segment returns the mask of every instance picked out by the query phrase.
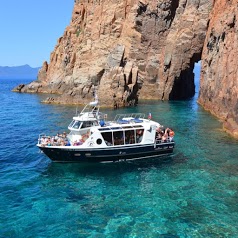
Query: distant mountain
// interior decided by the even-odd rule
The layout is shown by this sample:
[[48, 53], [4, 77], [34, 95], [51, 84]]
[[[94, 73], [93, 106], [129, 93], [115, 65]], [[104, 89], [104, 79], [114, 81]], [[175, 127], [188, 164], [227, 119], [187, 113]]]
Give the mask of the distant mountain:
[[10, 67], [8, 66], [0, 66], [0, 79], [30, 79], [34, 80], [37, 79], [38, 72], [40, 68], [41, 67], [33, 68], [26, 64], [27, 65], [19, 66]]

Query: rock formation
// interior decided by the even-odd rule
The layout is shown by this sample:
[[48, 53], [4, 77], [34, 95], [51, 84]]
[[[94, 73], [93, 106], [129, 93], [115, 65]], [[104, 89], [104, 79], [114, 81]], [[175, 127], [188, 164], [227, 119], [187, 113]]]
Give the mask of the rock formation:
[[[57, 103], [74, 104], [88, 102], [92, 97], [92, 93], [96, 87], [101, 106], [120, 107], [137, 104], [139, 99], [157, 99], [162, 100], [185, 99], [192, 97], [195, 91], [193, 68], [195, 63], [202, 59], [201, 89], [199, 103], [220, 117], [226, 120], [226, 128], [231, 130], [237, 122], [237, 71], [235, 67], [237, 27], [236, 21], [237, 5], [236, 1], [220, 0], [209, 1], [205, 0], [81, 0], [75, 0], [75, 4], [70, 25], [65, 30], [64, 34], [59, 40], [50, 58], [50, 63], [45, 62], [38, 75], [38, 80], [14, 90], [24, 92], [38, 92], [59, 94], [48, 99], [48, 103]], [[226, 85], [225, 89], [222, 85]]]
[[212, 113], [220, 118], [224, 121], [224, 129], [231, 133], [233, 135], [238, 138], [238, 25], [237, 21], [238, 17], [238, 4], [237, 0], [230, 1], [220, 0], [216, 0], [213, 9], [211, 13], [211, 17], [202, 55], [202, 66], [200, 88], [199, 103]]
[[38, 80], [22, 88], [21, 92], [44, 92], [62, 94], [53, 101], [57, 103], [79, 103], [90, 98], [92, 91], [96, 86], [101, 105], [118, 107], [136, 104], [139, 99], [185, 99], [194, 95], [194, 80], [193, 69], [194, 63], [200, 60], [203, 45], [205, 38], [209, 15], [212, 5], [209, 1], [201, 0], [172, 0], [151, 0], [127, 0], [119, 1], [115, 0], [89, 1], [75, 1], [71, 24], [66, 29], [51, 55], [49, 64], [45, 62], [38, 76]]

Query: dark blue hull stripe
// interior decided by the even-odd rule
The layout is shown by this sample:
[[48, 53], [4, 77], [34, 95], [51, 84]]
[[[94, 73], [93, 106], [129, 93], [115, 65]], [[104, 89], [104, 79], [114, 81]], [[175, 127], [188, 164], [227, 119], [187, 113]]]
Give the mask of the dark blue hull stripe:
[[131, 147], [118, 147], [98, 149], [94, 148], [90, 149], [79, 149], [76, 147], [61, 147], [63, 148], [57, 147], [39, 147], [51, 160], [58, 162], [108, 162], [126, 160], [131, 160], [150, 157], [154, 157], [162, 155], [171, 154], [173, 151], [174, 146], [174, 142], [169, 143], [159, 144], [155, 146], [154, 144], [148, 145], [143, 145]]

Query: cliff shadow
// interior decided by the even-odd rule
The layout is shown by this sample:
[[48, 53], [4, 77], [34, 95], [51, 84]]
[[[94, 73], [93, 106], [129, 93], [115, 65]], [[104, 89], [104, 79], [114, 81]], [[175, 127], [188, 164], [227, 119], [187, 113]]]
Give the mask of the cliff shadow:
[[194, 62], [191, 62], [190, 67], [182, 71], [179, 77], [175, 77], [173, 87], [169, 96], [169, 100], [187, 100], [193, 98], [198, 98], [199, 93], [200, 81], [200, 77], [201, 61], [196, 62], [192, 61]]

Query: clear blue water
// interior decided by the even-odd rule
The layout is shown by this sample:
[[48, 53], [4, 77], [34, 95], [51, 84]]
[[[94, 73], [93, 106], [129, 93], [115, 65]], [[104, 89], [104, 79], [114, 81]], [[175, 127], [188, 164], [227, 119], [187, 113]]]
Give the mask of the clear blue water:
[[221, 130], [222, 125], [219, 121], [201, 108], [196, 102], [196, 98], [189, 101], [163, 102], [142, 102], [138, 107], [114, 111], [108, 109], [104, 110], [110, 115], [121, 112], [151, 112], [154, 119], [165, 125], [172, 126], [176, 133], [176, 148], [172, 157], [166, 157], [161, 160], [152, 160], [144, 162], [122, 163], [102, 165], [59, 164], [53, 163], [43, 154], [38, 151], [36, 144], [38, 135], [42, 132], [52, 133], [65, 130], [75, 112], [75, 107], [70, 106], [48, 105], [39, 103], [46, 95], [24, 94], [14, 93], [10, 91], [14, 86], [25, 81], [0, 80], [0, 100], [1, 104], [0, 119], [0, 237], [71, 237], [131, 237], [159, 237], [163, 238], [188, 237], [238, 237], [238, 142], [230, 137]]

